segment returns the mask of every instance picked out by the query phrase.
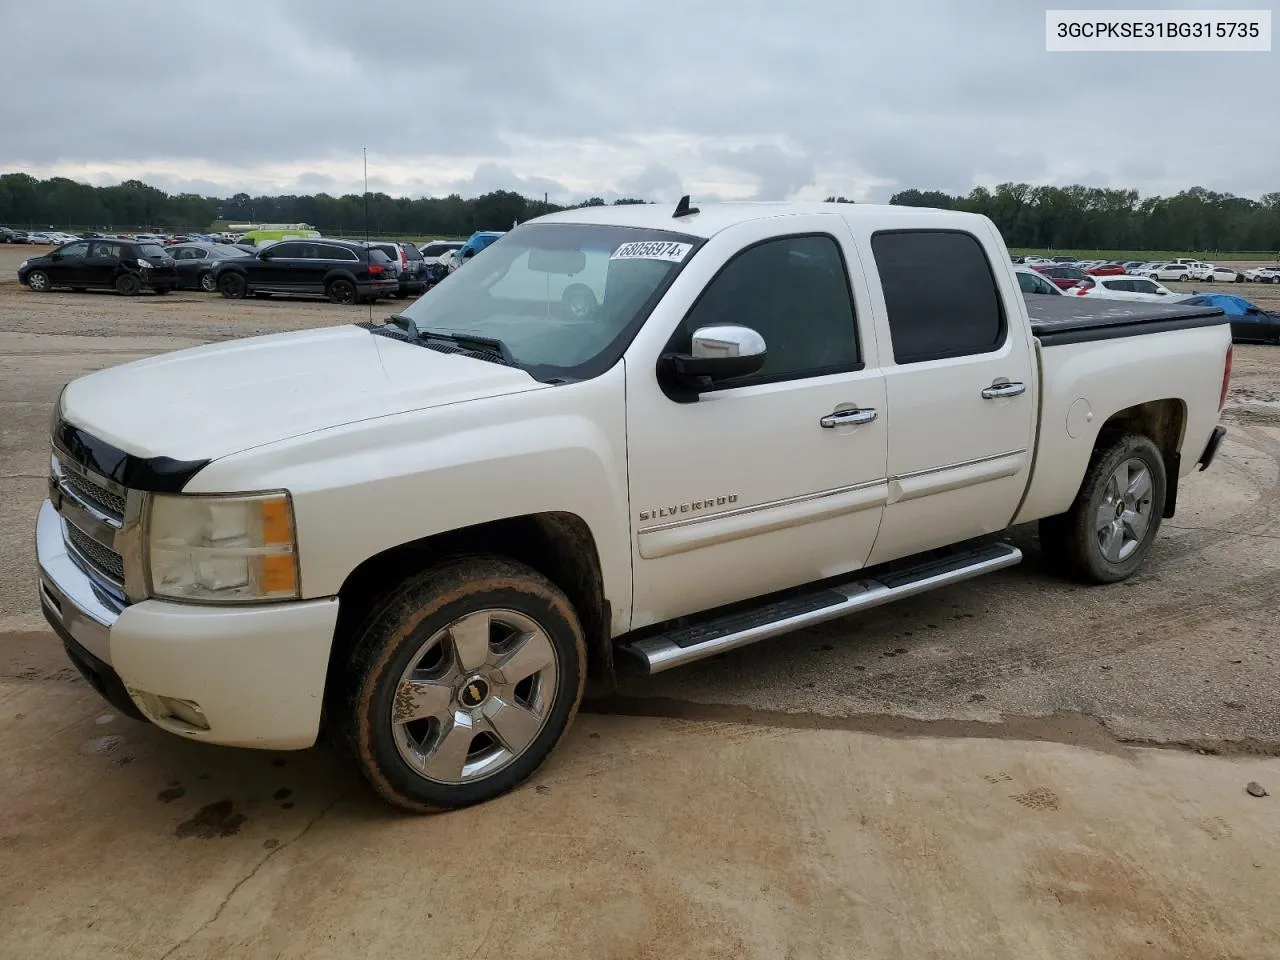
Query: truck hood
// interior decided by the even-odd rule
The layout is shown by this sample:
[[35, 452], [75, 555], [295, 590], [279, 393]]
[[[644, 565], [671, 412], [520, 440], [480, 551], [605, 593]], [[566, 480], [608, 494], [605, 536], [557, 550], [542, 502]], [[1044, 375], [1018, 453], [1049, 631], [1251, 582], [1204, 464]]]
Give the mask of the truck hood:
[[520, 369], [437, 351], [374, 334], [352, 325], [235, 340], [177, 351], [103, 370], [72, 381], [64, 392], [62, 414], [67, 421], [126, 452], [141, 457], [163, 456], [181, 460], [214, 459], [242, 450], [328, 428], [399, 413], [547, 387]]

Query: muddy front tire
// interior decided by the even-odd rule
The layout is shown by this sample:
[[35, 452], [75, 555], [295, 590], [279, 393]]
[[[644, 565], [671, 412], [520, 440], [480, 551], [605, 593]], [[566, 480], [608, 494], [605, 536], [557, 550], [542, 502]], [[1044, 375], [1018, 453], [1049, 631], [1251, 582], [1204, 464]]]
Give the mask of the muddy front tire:
[[572, 721], [582, 697], [586, 668], [585, 640], [576, 613], [562, 591], [535, 570], [496, 555], [449, 560], [407, 580], [398, 590], [377, 604], [358, 631], [354, 650], [342, 682], [338, 716], [343, 737], [369, 783], [389, 802], [413, 812], [429, 812], [478, 804], [508, 791], [529, 777], [548, 757]]
[[1049, 566], [1077, 580], [1094, 584], [1113, 583], [1130, 577], [1144, 562], [1159, 529], [1165, 502], [1167, 480], [1162, 453], [1148, 437], [1129, 434], [1099, 447], [1093, 455], [1085, 479], [1072, 506], [1066, 513], [1042, 520], [1039, 526], [1042, 548]]

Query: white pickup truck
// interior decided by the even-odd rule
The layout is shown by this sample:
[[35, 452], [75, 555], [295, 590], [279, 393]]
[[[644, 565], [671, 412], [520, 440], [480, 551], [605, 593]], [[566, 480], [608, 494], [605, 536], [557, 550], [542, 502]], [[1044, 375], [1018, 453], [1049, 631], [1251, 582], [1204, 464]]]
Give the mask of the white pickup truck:
[[1021, 552], [998, 536], [1010, 526], [1038, 520], [1045, 557], [1068, 575], [1101, 584], [1128, 578], [1147, 558], [1162, 518], [1173, 515], [1179, 478], [1214, 459], [1231, 365], [1230, 327], [1218, 309], [1022, 295], [1003, 241], [989, 219], [952, 211], [844, 204], [731, 204], [694, 208], [600, 206], [550, 215], [520, 226], [392, 319], [212, 344], [103, 370], [67, 384], [53, 413], [50, 494], [38, 517], [41, 606], [79, 670], [119, 710], [194, 740], [272, 749], [306, 748], [329, 730], [386, 800], [415, 811], [465, 806], [509, 790], [539, 767], [568, 728], [589, 677], [605, 685], [627, 664], [650, 673], [1018, 563]]

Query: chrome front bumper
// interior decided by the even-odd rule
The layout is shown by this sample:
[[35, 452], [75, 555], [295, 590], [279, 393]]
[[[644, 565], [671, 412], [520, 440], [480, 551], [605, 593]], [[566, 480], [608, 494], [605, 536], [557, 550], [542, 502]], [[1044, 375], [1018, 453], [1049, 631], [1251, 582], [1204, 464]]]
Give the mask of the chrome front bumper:
[[51, 502], [46, 500], [40, 508], [36, 529], [36, 544], [39, 573], [39, 588], [42, 611], [59, 632], [69, 637], [103, 663], [110, 665], [110, 630], [122, 610], [117, 600], [101, 589], [69, 556], [64, 536], [63, 521]]

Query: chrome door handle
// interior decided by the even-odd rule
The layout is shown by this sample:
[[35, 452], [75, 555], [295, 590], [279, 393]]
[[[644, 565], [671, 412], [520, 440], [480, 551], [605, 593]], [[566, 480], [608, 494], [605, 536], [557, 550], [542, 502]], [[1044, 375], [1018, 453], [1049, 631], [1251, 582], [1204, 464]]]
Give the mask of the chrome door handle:
[[877, 419], [878, 413], [874, 408], [854, 408], [845, 410], [838, 410], [821, 418], [819, 422], [822, 428], [833, 428], [845, 425], [855, 425], [869, 423]]
[[997, 381], [990, 386], [982, 390], [981, 394], [984, 399], [994, 399], [1014, 397], [1026, 392], [1026, 384], [1019, 382]]

